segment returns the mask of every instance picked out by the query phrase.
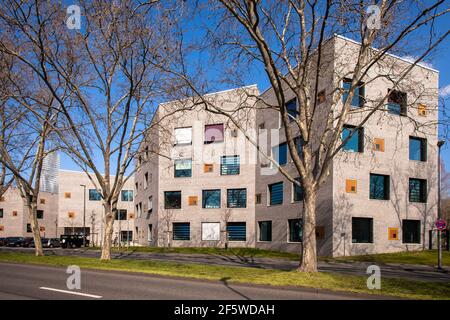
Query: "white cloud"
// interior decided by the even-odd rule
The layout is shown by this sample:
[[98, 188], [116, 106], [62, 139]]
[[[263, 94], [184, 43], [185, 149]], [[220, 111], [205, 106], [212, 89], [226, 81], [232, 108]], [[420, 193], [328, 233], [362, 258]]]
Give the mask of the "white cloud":
[[439, 93], [440, 97], [445, 98], [446, 98], [450, 97], [450, 84], [446, 86], [445, 86], [441, 88], [440, 87]]
[[[402, 59], [407, 60], [409, 62], [414, 63], [418, 58], [413, 56], [407, 55], [409, 56], [403, 56]], [[427, 62], [422, 61], [417, 64], [428, 68], [434, 68], [432, 64]]]

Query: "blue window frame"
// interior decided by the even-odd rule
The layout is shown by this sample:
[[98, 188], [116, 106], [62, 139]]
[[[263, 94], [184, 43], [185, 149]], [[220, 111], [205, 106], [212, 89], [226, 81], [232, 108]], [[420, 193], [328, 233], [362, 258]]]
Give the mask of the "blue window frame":
[[389, 200], [390, 196], [390, 177], [387, 175], [374, 174], [370, 174], [370, 199], [385, 200]]
[[[363, 82], [359, 82], [358, 86], [354, 89], [354, 94], [351, 103], [351, 107], [354, 108], [360, 108], [364, 106], [365, 92], [364, 84]], [[348, 97], [351, 84], [352, 80], [350, 79], [344, 79], [343, 82], [343, 86], [344, 92], [342, 96], [342, 101], [344, 104]]]
[[219, 189], [214, 189], [212, 190], [203, 190], [202, 193], [202, 207], [205, 208], [220, 208], [221, 206], [221, 190]]
[[164, 194], [164, 205], [165, 209], [181, 209], [181, 191], [165, 191]]
[[289, 122], [294, 121], [295, 117], [296, 119], [298, 115], [299, 114], [296, 100], [295, 98], [286, 103], [286, 109], [288, 114]]
[[272, 221], [260, 221], [258, 222], [259, 226], [259, 241], [272, 241]]
[[290, 219], [289, 221], [288, 219], [289, 233], [289, 242], [302, 242], [302, 234], [303, 232], [302, 219]]
[[413, 137], [409, 136], [409, 158], [410, 160], [423, 161], [427, 161], [427, 140], [423, 138]]
[[392, 114], [405, 116], [407, 113], [407, 94], [396, 90], [392, 90], [390, 89], [388, 93], [389, 94], [387, 108], [389, 113]]
[[122, 190], [121, 193], [121, 201], [128, 202], [134, 201], [133, 200], [133, 190]]
[[176, 159], [174, 163], [175, 170], [174, 171], [174, 176], [177, 177], [191, 177], [192, 175], [192, 159]]
[[99, 191], [95, 189], [89, 189], [89, 201], [100, 201], [101, 199], [101, 195]]
[[240, 156], [236, 155], [232, 156], [222, 156], [221, 159], [221, 175], [239, 175], [240, 173]]
[[275, 161], [281, 166], [286, 165], [287, 163], [287, 151], [288, 151], [286, 142], [280, 144], [279, 145], [272, 148], [272, 156]]
[[227, 192], [227, 207], [230, 208], [246, 208], [247, 192], [248, 191], [244, 188], [241, 188], [237, 189], [228, 189]]
[[342, 139], [343, 143], [346, 142], [343, 146], [343, 150], [354, 152], [363, 152], [364, 144], [364, 132], [363, 128], [358, 128], [354, 126], [346, 125], [343, 127], [342, 134]]
[[415, 202], [426, 203], [427, 197], [427, 180], [423, 179], [410, 178], [409, 181], [409, 201], [411, 202]]
[[269, 194], [269, 204], [272, 205], [279, 205], [283, 203], [283, 182], [277, 182], [279, 183], [275, 183], [268, 186]]
[[[300, 186], [294, 183], [293, 186], [293, 200], [294, 202], [303, 201], [304, 197], [304, 194], [303, 187]], [[295, 180], [299, 183], [300, 183], [300, 178], [296, 178]]]
[[230, 222], [228, 223], [227, 224], [227, 236], [229, 241], [246, 241], [246, 223], [244, 222]]
[[190, 223], [173, 223], [173, 240], [189, 241], [190, 239]]

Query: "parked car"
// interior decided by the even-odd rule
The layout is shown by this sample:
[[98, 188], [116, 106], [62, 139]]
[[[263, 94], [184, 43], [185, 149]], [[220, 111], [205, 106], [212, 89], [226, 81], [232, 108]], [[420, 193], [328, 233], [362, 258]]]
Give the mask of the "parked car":
[[34, 241], [32, 237], [27, 237], [25, 238], [24, 239], [22, 245], [24, 247], [30, 247], [32, 242], [34, 243]]
[[52, 248], [61, 247], [60, 240], [61, 239], [54, 238], [50, 238], [48, 239], [42, 240], [42, 243], [44, 248]]
[[0, 238], [0, 246], [5, 246], [6, 244], [6, 238]]
[[24, 241], [24, 237], [10, 237], [6, 238], [6, 246], [11, 247], [20, 247], [22, 246]]
[[[61, 235], [60, 238], [60, 244], [62, 248], [75, 248], [75, 247], [79, 248], [84, 245], [83, 244], [83, 236], [81, 235]], [[84, 237], [85, 239], [85, 246], [89, 246], [89, 240]]]

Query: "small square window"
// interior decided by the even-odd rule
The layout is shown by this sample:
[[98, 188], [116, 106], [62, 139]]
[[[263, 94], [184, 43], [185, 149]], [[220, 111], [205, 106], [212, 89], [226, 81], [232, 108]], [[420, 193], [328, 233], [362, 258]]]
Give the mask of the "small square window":
[[71, 193], [69, 192], [65, 192], [64, 195], [65, 200], [66, 199], [70, 199], [71, 197]]
[[419, 104], [418, 107], [418, 115], [421, 116], [425, 116], [423, 117], [427, 116], [427, 106], [423, 104]]
[[258, 194], [256, 194], [255, 199], [255, 203], [257, 204], [261, 204], [262, 202], [262, 194], [260, 193]]
[[17, 211], [13, 211], [12, 214], [13, 217], [17, 217], [18, 216], [18, 212]]
[[346, 192], [349, 193], [357, 193], [357, 180], [347, 179], [346, 182]]
[[374, 138], [373, 145], [373, 147], [374, 151], [383, 152], [385, 151], [385, 140], [380, 138]]
[[46, 202], [46, 200], [44, 199], [40, 199], [40, 204], [45, 204]]
[[198, 204], [198, 196], [189, 196], [188, 198], [188, 202], [189, 206], [197, 206]]
[[69, 218], [73, 219], [75, 216], [75, 212], [68, 212], [68, 218]]
[[44, 211], [42, 210], [37, 210], [37, 219], [43, 219], [44, 215]]
[[4, 231], [4, 226], [2, 225], [0, 225], [0, 231]]
[[392, 114], [397, 115], [406, 116], [407, 112], [407, 94], [396, 90], [392, 90], [390, 89], [388, 93], [389, 94], [388, 99], [388, 103], [387, 108], [389, 113]]
[[204, 173], [208, 173], [213, 172], [214, 166], [213, 164], [204, 164]]
[[390, 228], [392, 227], [388, 228], [388, 240], [399, 240], [399, 233], [398, 235], [399, 228]]

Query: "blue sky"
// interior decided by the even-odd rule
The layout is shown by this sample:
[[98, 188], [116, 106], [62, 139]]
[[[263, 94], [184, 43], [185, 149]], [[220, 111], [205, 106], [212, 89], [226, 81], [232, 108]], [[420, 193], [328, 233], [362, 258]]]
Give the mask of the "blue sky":
[[[448, 114], [450, 114], [450, 65], [449, 61], [450, 57], [450, 39], [448, 36], [440, 45], [426, 60], [427, 63], [431, 64], [433, 68], [439, 70], [439, 88], [441, 89], [440, 98], [440, 110], [446, 109]], [[268, 81], [265, 75], [263, 68], [257, 68], [246, 77], [247, 85], [252, 84], [257, 84], [261, 92], [268, 88]], [[447, 137], [447, 142], [442, 149], [442, 157], [444, 160], [447, 170], [450, 171], [450, 137]], [[67, 156], [61, 153], [61, 169], [79, 170], [78, 166]], [[437, 21], [433, 28], [439, 33], [445, 32], [449, 28], [450, 24], [449, 18], [444, 18]], [[216, 65], [215, 68], [210, 68], [210, 76], [214, 78], [220, 72], [221, 66]], [[195, 32], [189, 36], [195, 37], [203, 32]], [[441, 138], [445, 128], [441, 127], [440, 132]], [[223, 87], [222, 88], [218, 88], [218, 90], [228, 89], [230, 88]], [[423, 35], [426, 36], [424, 29]], [[101, 161], [101, 159], [97, 159], [96, 160]]]

